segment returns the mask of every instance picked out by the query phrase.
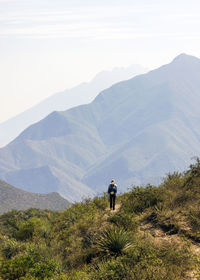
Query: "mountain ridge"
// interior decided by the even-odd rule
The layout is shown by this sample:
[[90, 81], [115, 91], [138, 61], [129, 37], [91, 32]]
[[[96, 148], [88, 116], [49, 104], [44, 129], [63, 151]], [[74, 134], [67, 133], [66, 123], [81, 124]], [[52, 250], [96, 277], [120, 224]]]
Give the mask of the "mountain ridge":
[[19, 189], [14, 187], [7, 183], [1, 180], [0, 181], [0, 213], [3, 213], [12, 210], [25, 210], [29, 208], [47, 209], [52, 210], [63, 210], [69, 206], [70, 204], [68, 201], [61, 197], [58, 193], [54, 192], [47, 194], [42, 194], [30, 193]]
[[[31, 168], [40, 168], [47, 164], [52, 173], [59, 182], [57, 188], [60, 194], [73, 200], [80, 200], [83, 195], [87, 196], [104, 191], [111, 178], [115, 178], [123, 192], [132, 184], [159, 183], [165, 174], [174, 170], [183, 170], [188, 164], [192, 157], [200, 154], [200, 135], [198, 129], [200, 118], [199, 110], [200, 102], [200, 60], [186, 55], [182, 55], [168, 64], [142, 75], [137, 76], [129, 80], [118, 83], [103, 91], [89, 104], [80, 106], [61, 112], [55, 112], [40, 122], [30, 127], [5, 148], [0, 150], [0, 164], [1, 162], [0, 175], [5, 181], [14, 167], [17, 173], [22, 167], [27, 165]], [[27, 148], [27, 154], [31, 155], [32, 163], [19, 153], [24, 144]], [[34, 189], [26, 179], [18, 187], [30, 187], [29, 191]], [[16, 178], [9, 178], [10, 182], [17, 186]], [[10, 163], [5, 164], [6, 155], [10, 155]], [[18, 162], [14, 161], [17, 156]], [[41, 184], [38, 180], [37, 185]]]
[[0, 123], [0, 147], [4, 146], [14, 139], [16, 137], [26, 128], [32, 124], [39, 121], [55, 110], [59, 111], [68, 109], [81, 104], [85, 104], [91, 102], [100, 91], [110, 86], [116, 82], [132, 77], [136, 75], [148, 71], [141, 66], [137, 65], [133, 65], [126, 68], [115, 68], [110, 71], [103, 71], [99, 73], [89, 82], [82, 83], [75, 87], [66, 90], [62, 92], [56, 93], [42, 101], [38, 104], [10, 119], [4, 122]]

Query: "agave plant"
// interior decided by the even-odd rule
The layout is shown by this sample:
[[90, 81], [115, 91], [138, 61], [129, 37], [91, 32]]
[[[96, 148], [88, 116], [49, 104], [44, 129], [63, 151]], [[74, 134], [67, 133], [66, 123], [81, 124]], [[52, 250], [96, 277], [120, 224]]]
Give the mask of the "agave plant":
[[100, 252], [104, 255], [113, 255], [117, 256], [122, 254], [124, 253], [133, 246], [132, 242], [131, 241], [129, 233], [123, 229], [112, 227], [104, 232], [97, 242], [97, 247]]

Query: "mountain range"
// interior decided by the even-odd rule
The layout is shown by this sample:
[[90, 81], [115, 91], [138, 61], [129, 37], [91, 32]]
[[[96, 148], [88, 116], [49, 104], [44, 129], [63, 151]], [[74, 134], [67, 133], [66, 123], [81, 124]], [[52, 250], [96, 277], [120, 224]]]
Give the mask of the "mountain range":
[[13, 209], [18, 210], [24, 210], [30, 208], [46, 209], [55, 210], [62, 210], [66, 208], [71, 204], [57, 193], [43, 194], [30, 193], [19, 189], [12, 186], [1, 180], [0, 181], [0, 213], [6, 212]]
[[103, 71], [97, 74], [90, 82], [86, 83], [82, 83], [75, 87], [64, 91], [59, 93], [54, 94], [33, 107], [18, 115], [4, 122], [0, 122], [0, 147], [4, 146], [10, 142], [15, 138], [25, 129], [32, 124], [38, 122], [49, 114], [54, 111], [62, 111], [80, 105], [90, 103], [97, 95], [101, 91], [105, 89], [115, 83], [124, 80], [131, 78], [136, 75], [147, 72], [146, 69], [139, 65], [133, 65], [126, 68], [121, 67], [117, 67], [110, 71]]
[[56, 191], [71, 201], [79, 200], [84, 196], [93, 195], [99, 192], [106, 191], [108, 184], [113, 177], [117, 182], [119, 191], [124, 191], [132, 184], [159, 183], [164, 175], [175, 170], [181, 171], [187, 167], [192, 157], [200, 154], [200, 59], [182, 53], [170, 63], [150, 72], [116, 84], [103, 91], [89, 104], [79, 106], [65, 111], [52, 113], [42, 120], [26, 129], [12, 142], [0, 150], [0, 178], [22, 189], [34, 192], [39, 191], [44, 193]]

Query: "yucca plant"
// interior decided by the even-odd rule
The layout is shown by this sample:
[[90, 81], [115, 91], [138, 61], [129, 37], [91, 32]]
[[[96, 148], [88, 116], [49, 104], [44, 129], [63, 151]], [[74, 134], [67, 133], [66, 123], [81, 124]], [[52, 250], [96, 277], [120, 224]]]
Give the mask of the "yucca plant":
[[121, 255], [124, 253], [133, 246], [130, 236], [128, 232], [121, 228], [112, 227], [104, 232], [100, 238], [97, 241], [96, 246], [97, 244], [97, 249], [104, 255], [108, 255], [117, 256]]

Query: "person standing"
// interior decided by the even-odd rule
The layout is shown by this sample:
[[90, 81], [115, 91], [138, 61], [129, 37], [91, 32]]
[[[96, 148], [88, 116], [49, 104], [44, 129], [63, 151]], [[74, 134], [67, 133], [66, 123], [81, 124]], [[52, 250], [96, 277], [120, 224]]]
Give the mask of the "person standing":
[[110, 197], [110, 209], [111, 209], [115, 210], [115, 205], [117, 190], [117, 185], [115, 183], [114, 179], [112, 179], [108, 187], [108, 193]]

